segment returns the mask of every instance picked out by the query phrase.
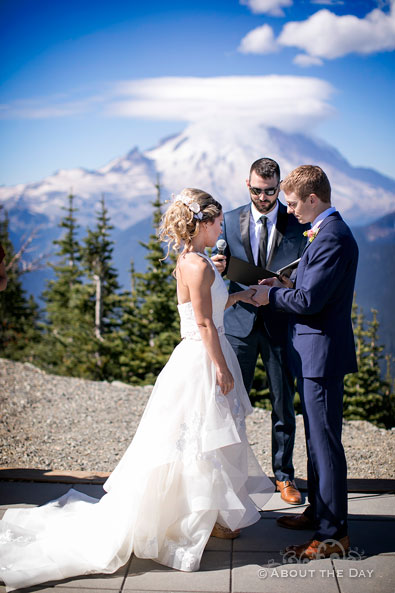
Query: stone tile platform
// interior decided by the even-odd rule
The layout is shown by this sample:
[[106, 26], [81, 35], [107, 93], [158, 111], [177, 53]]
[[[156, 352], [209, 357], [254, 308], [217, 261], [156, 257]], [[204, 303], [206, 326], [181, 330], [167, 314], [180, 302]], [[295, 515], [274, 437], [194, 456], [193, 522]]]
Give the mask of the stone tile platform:
[[[285, 513], [301, 513], [305, 504], [293, 507], [284, 503], [277, 492], [263, 509], [261, 521], [244, 530], [238, 539], [232, 541], [210, 538], [203, 557], [200, 571], [193, 573], [183, 573], [134, 556], [116, 574], [80, 577], [20, 590], [26, 593], [37, 591], [44, 593], [56, 590], [60, 593], [112, 593], [116, 592], [175, 593], [287, 593], [291, 591], [298, 593], [395, 593], [395, 480], [349, 480], [349, 531], [351, 542], [351, 553], [347, 559], [334, 558], [309, 562], [305, 564], [287, 563], [280, 551], [290, 544], [307, 541], [312, 532], [298, 532], [277, 527], [276, 518]], [[104, 493], [102, 485], [108, 474], [69, 473], [40, 470], [21, 470], [2, 468], [0, 472], [0, 518], [8, 507], [24, 507], [42, 504], [63, 494], [72, 486], [92, 496], [99, 497]], [[5, 587], [0, 584], [0, 593], [5, 593]], [[304, 482], [299, 480], [299, 486], [303, 488]]]

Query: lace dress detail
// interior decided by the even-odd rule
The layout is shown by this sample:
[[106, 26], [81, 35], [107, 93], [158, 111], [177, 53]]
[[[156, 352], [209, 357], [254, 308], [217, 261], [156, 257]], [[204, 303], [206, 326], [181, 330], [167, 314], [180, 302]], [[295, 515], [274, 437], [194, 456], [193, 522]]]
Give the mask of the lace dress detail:
[[[181, 319], [181, 337], [185, 339], [202, 340], [201, 335], [198, 327], [196, 323], [192, 306], [193, 305], [189, 302], [177, 306]], [[225, 335], [225, 330], [223, 324], [215, 327], [219, 335]]]
[[9, 509], [0, 523], [0, 575], [10, 590], [83, 574], [111, 573], [127, 562], [132, 552], [139, 558], [150, 558], [166, 566], [185, 571], [198, 570], [203, 551], [216, 521], [232, 529], [242, 528], [259, 520], [260, 515], [249, 494], [264, 493], [260, 504], [271, 497], [273, 484], [263, 473], [248, 443], [245, 430], [245, 416], [252, 411], [236, 357], [223, 332], [223, 316], [228, 290], [214, 266], [215, 278], [211, 288], [214, 321], [224, 355], [235, 382], [235, 388], [224, 397], [217, 385], [215, 368], [203, 344], [190, 302], [179, 306], [182, 339], [159, 376], [132, 442], [104, 486], [107, 492], [99, 501], [72, 489], [61, 498], [34, 509]]

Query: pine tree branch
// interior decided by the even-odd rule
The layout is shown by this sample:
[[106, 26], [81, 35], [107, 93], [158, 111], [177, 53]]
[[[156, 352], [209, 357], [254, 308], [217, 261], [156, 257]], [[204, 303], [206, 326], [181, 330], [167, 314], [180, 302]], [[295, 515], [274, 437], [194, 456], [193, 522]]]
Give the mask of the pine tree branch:
[[41, 227], [41, 225], [32, 230], [19, 249], [8, 263], [6, 266], [6, 271], [11, 271], [15, 270], [20, 266], [19, 270], [21, 274], [34, 271], [45, 268], [45, 262], [49, 256], [49, 253], [43, 253], [41, 254], [31, 261], [27, 261], [23, 259], [23, 255], [28, 252], [28, 247], [36, 237]]

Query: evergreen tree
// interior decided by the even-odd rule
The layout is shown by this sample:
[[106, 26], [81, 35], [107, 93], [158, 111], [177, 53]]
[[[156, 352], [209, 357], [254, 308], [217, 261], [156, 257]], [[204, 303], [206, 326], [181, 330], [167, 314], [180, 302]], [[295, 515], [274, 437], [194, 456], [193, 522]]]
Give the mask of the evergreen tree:
[[[132, 382], [149, 384], [154, 382], [158, 374], [165, 364], [175, 346], [180, 341], [179, 320], [177, 306], [176, 283], [173, 273], [175, 266], [175, 259], [171, 254], [165, 262], [166, 252], [156, 233], [152, 233], [149, 238], [148, 242], [140, 244], [147, 250], [146, 259], [148, 264], [146, 273], [139, 273], [133, 272], [132, 279], [134, 286], [134, 293], [130, 301], [129, 316], [129, 328], [131, 319], [134, 325], [135, 343], [133, 350], [133, 358], [128, 356], [128, 362], [123, 365], [123, 372], [127, 374]], [[152, 205], [154, 209], [153, 220], [154, 228], [157, 234], [162, 216], [159, 179], [156, 184], [157, 195]]]
[[86, 273], [89, 279], [93, 282], [95, 310], [94, 322], [95, 330], [95, 336], [100, 340], [118, 324], [117, 307], [120, 305], [116, 293], [119, 289], [116, 271], [112, 264], [113, 242], [110, 238], [110, 232], [115, 227], [111, 226], [103, 195], [100, 201], [100, 210], [97, 217], [97, 224], [95, 230], [88, 229], [87, 235], [84, 240], [85, 246], [83, 250], [83, 262]]
[[15, 251], [9, 236], [9, 220], [6, 211], [0, 205], [0, 241], [6, 254], [5, 263], [8, 281], [6, 290], [0, 293], [0, 356], [16, 360], [28, 360], [40, 338], [40, 333], [38, 328], [39, 316], [38, 307], [32, 296], [27, 297], [22, 285], [21, 278], [22, 274], [20, 262], [15, 261]]
[[88, 339], [85, 345], [85, 363], [79, 367], [82, 374], [93, 379], [106, 379], [111, 380], [119, 377], [119, 369], [117, 345], [118, 341], [116, 333], [120, 324], [121, 314], [121, 298], [118, 293], [119, 288], [117, 272], [113, 266], [112, 257], [114, 244], [110, 237], [112, 228], [103, 196], [100, 201], [100, 209], [97, 215], [96, 226], [94, 230], [88, 229], [82, 252], [82, 262], [87, 282], [84, 286], [89, 321], [87, 329]]
[[390, 416], [392, 419], [391, 427], [395, 425], [395, 380], [392, 375], [391, 370], [394, 360], [391, 354], [386, 354], [385, 357], [386, 365], [385, 382], [387, 386], [386, 392], [386, 396], [388, 397], [390, 412]]
[[378, 333], [379, 323], [377, 319], [377, 311], [372, 309], [373, 319], [367, 323], [367, 328], [365, 328], [365, 319], [363, 313], [354, 302], [352, 313], [358, 368], [358, 372], [345, 376], [344, 403], [344, 418], [349, 419], [367, 420], [381, 426], [390, 427], [394, 425], [391, 388], [387, 381], [381, 378], [380, 360], [383, 356], [383, 347], [378, 342]]
[[136, 276], [133, 259], [131, 262], [130, 272], [131, 284], [130, 291], [123, 291], [120, 296], [120, 306], [122, 314], [120, 327], [117, 333], [117, 338], [114, 342], [114, 346], [119, 354], [118, 358], [120, 379], [124, 382], [138, 384], [144, 382], [144, 377], [141, 373], [137, 374], [140, 368], [140, 364], [139, 360], [146, 349], [146, 345], [144, 342], [144, 336], [140, 335], [140, 313], [137, 305], [136, 286]]
[[39, 363], [47, 370], [65, 375], [80, 376], [79, 366], [84, 362], [84, 343], [86, 343], [89, 324], [89, 308], [86, 290], [82, 282], [81, 249], [78, 239], [78, 226], [75, 216], [74, 197], [71, 193], [68, 197], [68, 206], [62, 209], [67, 213], [58, 225], [64, 232], [60, 239], [53, 241], [59, 247], [56, 255], [58, 259], [57, 264], [50, 264], [55, 273], [55, 279], [48, 282], [48, 286], [42, 295], [45, 301], [46, 319], [42, 349], [37, 353]]

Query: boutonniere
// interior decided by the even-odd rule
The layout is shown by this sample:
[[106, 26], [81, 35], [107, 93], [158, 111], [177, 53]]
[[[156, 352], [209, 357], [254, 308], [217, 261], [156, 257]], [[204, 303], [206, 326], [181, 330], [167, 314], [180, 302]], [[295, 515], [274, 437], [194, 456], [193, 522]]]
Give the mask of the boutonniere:
[[308, 238], [309, 243], [311, 243], [316, 237], [319, 231], [319, 227], [315, 228], [312, 228], [308, 230], [303, 232], [303, 235]]

